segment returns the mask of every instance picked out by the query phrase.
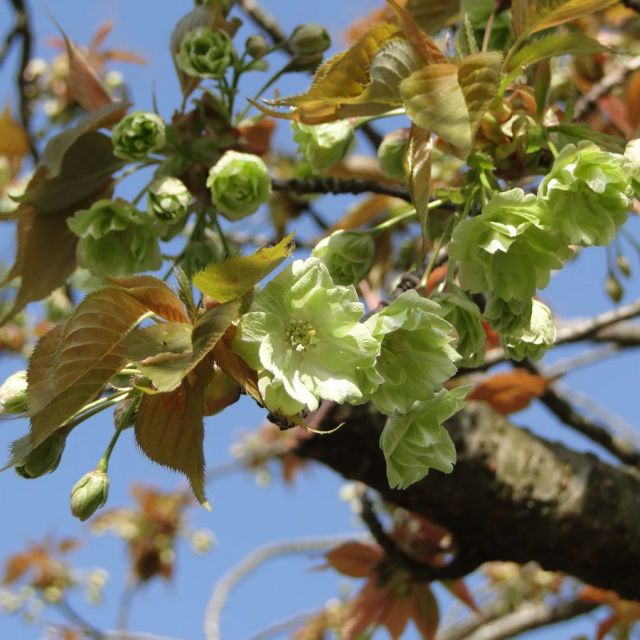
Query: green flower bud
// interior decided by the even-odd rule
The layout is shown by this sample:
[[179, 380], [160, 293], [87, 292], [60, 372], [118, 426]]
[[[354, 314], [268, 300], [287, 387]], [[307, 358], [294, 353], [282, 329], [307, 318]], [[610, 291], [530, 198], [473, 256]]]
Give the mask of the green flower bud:
[[210, 170], [206, 185], [210, 188], [213, 203], [224, 216], [231, 220], [238, 220], [254, 213], [263, 204], [267, 202], [271, 194], [271, 186], [268, 168], [262, 159], [255, 155], [233, 151], [227, 151], [217, 163]]
[[627, 256], [619, 255], [616, 258], [616, 264], [621, 273], [627, 278], [630, 278], [632, 274], [632, 270], [630, 261], [625, 257]]
[[142, 271], [159, 269], [162, 264], [162, 259], [156, 233], [152, 225], [153, 220], [150, 216], [137, 210], [125, 200], [99, 200], [88, 209], [78, 211], [67, 223], [72, 232], [80, 238], [77, 248], [77, 254], [80, 265], [90, 269], [94, 274], [109, 277], [119, 277]]
[[257, 59], [262, 58], [269, 50], [269, 45], [265, 37], [259, 33], [248, 37], [245, 43], [245, 48], [247, 52], [252, 58]]
[[381, 169], [386, 176], [401, 180], [405, 178], [404, 158], [410, 137], [408, 129], [403, 128], [394, 131], [386, 135], [377, 150], [377, 154]]
[[28, 411], [28, 393], [27, 372], [23, 370], [15, 373], [8, 377], [0, 387], [0, 415], [5, 414], [19, 414]]
[[511, 358], [519, 361], [527, 358], [535, 360], [540, 359], [548, 349], [555, 343], [556, 335], [556, 329], [550, 309], [545, 304], [533, 299], [531, 317], [527, 326], [512, 332], [506, 332], [501, 335], [502, 346]]
[[112, 134], [112, 141], [115, 155], [126, 160], [144, 160], [150, 152], [158, 151], [165, 146], [165, 125], [161, 118], [153, 113], [138, 111], [125, 116], [114, 128]]
[[459, 360], [459, 355], [451, 345], [453, 339], [453, 326], [443, 318], [440, 306], [432, 300], [423, 298], [413, 289], [399, 295], [391, 304], [369, 318], [364, 324], [381, 344], [380, 354], [374, 366], [364, 372], [364, 378], [372, 388], [371, 400], [378, 410], [387, 415], [408, 411], [414, 402], [429, 399], [456, 371], [455, 361]]
[[565, 235], [569, 243], [586, 245], [609, 245], [622, 224], [626, 221], [632, 202], [633, 190], [629, 173], [629, 160], [621, 155], [600, 150], [593, 142], [583, 141], [576, 145], [570, 144], [564, 147], [556, 159], [551, 170], [539, 185], [538, 195], [547, 201], [552, 224]]
[[318, 24], [308, 23], [297, 26], [292, 33], [288, 41], [289, 48], [296, 57], [310, 57], [320, 55], [331, 46], [331, 39], [325, 28]]
[[194, 77], [207, 78], [219, 78], [223, 77], [227, 69], [233, 63], [234, 51], [232, 41], [226, 32], [208, 27], [200, 27], [188, 32], [182, 39], [176, 61], [177, 65], [187, 74]]
[[372, 266], [375, 246], [371, 235], [350, 231], [337, 231], [322, 240], [312, 251], [312, 256], [323, 262], [328, 269], [334, 282], [340, 285], [357, 285], [366, 275]]
[[455, 330], [456, 340], [454, 344], [456, 350], [462, 358], [458, 363], [459, 366], [472, 367], [480, 365], [484, 360], [486, 336], [482, 323], [482, 316], [477, 306], [463, 291], [456, 288], [447, 293], [438, 293], [431, 298], [440, 305], [443, 318], [452, 324]]
[[55, 471], [59, 464], [66, 444], [66, 437], [55, 433], [45, 440], [32, 451], [18, 464], [15, 467], [16, 472], [25, 479], [33, 479]]
[[462, 221], [455, 228], [449, 248], [450, 256], [460, 263], [459, 279], [462, 287], [473, 293], [490, 292], [496, 297], [506, 301], [517, 300], [526, 301], [533, 297], [537, 288], [544, 288], [548, 283], [552, 270], [560, 268], [564, 261], [572, 255], [565, 236], [554, 232], [554, 228], [548, 223], [549, 213], [546, 202], [531, 194], [525, 195], [521, 189], [516, 188], [493, 196], [480, 215]]
[[298, 145], [298, 150], [315, 172], [323, 172], [340, 161], [346, 154], [354, 136], [354, 129], [348, 120], [339, 120], [334, 122], [316, 125], [308, 125], [300, 123], [292, 122], [291, 126], [294, 133], [294, 140]]
[[92, 515], [107, 502], [109, 487], [109, 478], [105, 472], [95, 469], [84, 475], [73, 487], [71, 493], [71, 511], [74, 516], [83, 521], [87, 519]]
[[184, 183], [180, 180], [174, 177], [163, 177], [153, 181], [148, 190], [148, 213], [163, 222], [173, 222], [185, 216], [188, 210], [191, 199], [191, 195]]
[[616, 304], [620, 302], [624, 295], [624, 289], [620, 281], [615, 274], [610, 272], [607, 277], [605, 281], [604, 289], [606, 294], [612, 302]]

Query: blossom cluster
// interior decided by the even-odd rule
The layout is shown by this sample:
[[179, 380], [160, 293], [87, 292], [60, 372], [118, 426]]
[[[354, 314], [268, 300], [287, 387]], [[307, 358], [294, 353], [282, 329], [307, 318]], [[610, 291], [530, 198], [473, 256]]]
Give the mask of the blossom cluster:
[[405, 487], [425, 476], [431, 466], [449, 472], [455, 459], [455, 449], [441, 422], [461, 408], [465, 392], [444, 390], [443, 383], [455, 373], [458, 354], [453, 347], [453, 327], [442, 315], [439, 303], [421, 297], [413, 290], [404, 292], [379, 312], [364, 320], [364, 310], [354, 287], [335, 284], [328, 267], [318, 258], [312, 257], [304, 261], [297, 259], [256, 294], [249, 310], [239, 321], [234, 346], [235, 351], [257, 372], [259, 389], [270, 411], [292, 416], [306, 409], [315, 410], [323, 400], [355, 404], [370, 402], [389, 418], [380, 442], [386, 457], [389, 483], [395, 487]]
[[537, 194], [526, 194], [519, 188], [494, 195], [479, 215], [460, 222], [455, 229], [449, 249], [450, 256], [459, 263], [459, 279], [462, 287], [472, 293], [489, 293], [485, 316], [501, 334], [503, 346], [514, 359], [540, 358], [556, 338], [551, 312], [541, 303], [532, 300], [537, 290], [547, 286], [552, 271], [561, 267], [574, 253], [573, 246], [608, 245], [627, 218], [632, 203], [635, 166], [628, 156], [603, 151], [593, 142], [583, 141], [577, 145], [570, 144], [562, 149], [549, 173], [540, 183]]

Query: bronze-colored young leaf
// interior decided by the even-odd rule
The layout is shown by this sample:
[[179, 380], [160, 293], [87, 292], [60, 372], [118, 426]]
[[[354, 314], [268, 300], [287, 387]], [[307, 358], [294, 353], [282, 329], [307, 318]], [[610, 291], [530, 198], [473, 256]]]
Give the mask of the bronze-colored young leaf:
[[96, 112], [105, 106], [110, 105], [113, 101], [107, 90], [98, 77], [95, 71], [82, 53], [68, 37], [59, 25], [57, 25], [63, 37], [68, 57], [69, 71], [68, 84], [70, 92], [82, 107], [89, 112]]
[[517, 36], [533, 33], [577, 19], [616, 4], [618, 0], [513, 0], [512, 7], [512, 16], [514, 31]]
[[460, 62], [458, 72], [458, 80], [465, 98], [469, 115], [471, 138], [471, 143], [492, 100], [496, 97], [500, 82], [500, 74], [502, 63], [502, 53], [493, 51], [472, 54], [463, 58]]
[[416, 125], [441, 137], [444, 141], [466, 153], [471, 149], [471, 135], [470, 118], [464, 94], [458, 80], [458, 66], [450, 63], [428, 65], [417, 71], [401, 83], [400, 90], [403, 97], [407, 114]]
[[113, 286], [121, 288], [156, 314], [172, 322], [183, 323], [189, 321], [184, 305], [176, 294], [164, 281], [149, 275], [136, 275], [131, 277], [119, 278], [114, 278], [110, 280]]
[[186, 475], [197, 500], [208, 509], [208, 504], [205, 494], [205, 463], [203, 447], [204, 433], [205, 393], [214, 371], [212, 364], [207, 358], [199, 364], [188, 378], [176, 389], [170, 392], [144, 396], [139, 406], [135, 427], [136, 441], [144, 453], [155, 462]]
[[285, 98], [267, 101], [267, 104], [278, 107], [294, 107], [294, 113], [280, 112], [267, 110], [271, 115], [292, 119], [311, 124], [329, 121], [335, 119], [338, 106], [342, 104], [345, 98], [357, 98], [366, 88], [369, 83], [369, 67], [376, 52], [390, 39], [399, 35], [398, 26], [388, 23], [381, 23], [370, 28], [355, 45], [346, 51], [338, 54], [329, 60], [318, 69], [310, 87], [305, 93]]
[[433, 148], [432, 133], [414, 124], [411, 129], [411, 137], [406, 153], [407, 179], [413, 202], [417, 212], [421, 227], [423, 250], [427, 232], [428, 206], [431, 195], [431, 156]]
[[394, 0], [386, 0], [394, 12], [396, 16], [403, 34], [427, 64], [437, 64], [447, 62], [445, 57], [433, 39], [424, 31], [419, 26], [416, 22], [412, 13], [401, 6]]
[[282, 263], [291, 253], [293, 249], [293, 236], [289, 235], [283, 239], [275, 246], [262, 248], [252, 255], [240, 257], [234, 257], [221, 262], [210, 265], [197, 274], [193, 279], [193, 283], [198, 289], [218, 302], [224, 303], [240, 298]]
[[37, 344], [29, 363], [28, 374], [32, 440], [35, 447], [53, 433], [87, 403], [94, 399], [125, 362], [124, 349], [124, 340], [129, 331], [144, 317], [149, 309], [123, 290], [108, 287], [89, 295], [79, 305], [62, 327], [47, 335]]
[[414, 596], [414, 609], [413, 620], [421, 635], [425, 640], [434, 640], [439, 624], [439, 607], [436, 599], [428, 584], [423, 584], [415, 587]]
[[27, 136], [22, 126], [12, 118], [11, 111], [7, 104], [0, 115], [0, 155], [5, 157], [12, 162], [19, 162], [29, 151], [29, 145]]
[[418, 27], [427, 33], [435, 33], [448, 23], [459, 11], [460, 0], [407, 0], [405, 7], [406, 10], [413, 18]]

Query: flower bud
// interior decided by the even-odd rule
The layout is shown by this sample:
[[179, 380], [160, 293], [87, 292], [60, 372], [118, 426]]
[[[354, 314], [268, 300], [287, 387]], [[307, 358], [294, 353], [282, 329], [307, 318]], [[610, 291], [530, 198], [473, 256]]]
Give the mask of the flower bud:
[[112, 140], [115, 156], [127, 160], [144, 160], [150, 152], [157, 151], [164, 147], [165, 141], [165, 126], [163, 121], [160, 117], [153, 113], [138, 111], [125, 116], [114, 128], [112, 135]]
[[148, 212], [161, 222], [173, 222], [185, 216], [187, 212], [191, 199], [191, 195], [184, 183], [180, 180], [174, 177], [163, 177], [153, 181], [148, 190]]
[[386, 135], [377, 150], [377, 154], [381, 169], [387, 177], [394, 178], [401, 180], [405, 178], [404, 157], [409, 141], [409, 129], [403, 128], [394, 131]]
[[247, 52], [252, 58], [257, 59], [261, 58], [269, 51], [269, 45], [265, 37], [260, 34], [255, 34], [246, 39], [245, 48]]
[[620, 302], [624, 295], [624, 289], [619, 279], [613, 273], [609, 273], [605, 281], [604, 289], [606, 294], [610, 300], [616, 304]]
[[315, 56], [324, 52], [331, 46], [331, 39], [325, 28], [320, 24], [307, 23], [296, 27], [289, 38], [288, 44], [295, 57], [308, 57]]
[[74, 516], [83, 521], [87, 519], [107, 502], [109, 487], [109, 479], [106, 472], [94, 469], [83, 476], [73, 487], [71, 493], [71, 511]]
[[8, 377], [0, 387], [0, 415], [5, 414], [17, 414], [22, 413], [28, 410], [28, 393], [27, 372], [23, 370], [15, 373]]
[[616, 262], [617, 266], [620, 271], [626, 278], [630, 278], [632, 274], [631, 264], [627, 257], [621, 255], [617, 255]]
[[354, 129], [348, 120], [339, 120], [334, 122], [316, 125], [308, 125], [294, 122], [291, 126], [294, 133], [294, 140], [298, 145], [299, 152], [316, 172], [322, 172], [339, 162], [345, 155], [354, 137]]
[[534, 299], [529, 323], [524, 327], [509, 333], [502, 333], [502, 346], [511, 358], [518, 361], [528, 358], [535, 360], [540, 359], [548, 349], [554, 344], [556, 337], [556, 330], [551, 311], [547, 306]]
[[66, 437], [55, 433], [45, 440], [32, 451], [18, 464], [15, 467], [16, 472], [25, 479], [33, 479], [55, 471], [59, 464], [66, 444]]
[[217, 163], [210, 170], [206, 185], [210, 188], [213, 203], [224, 216], [231, 220], [238, 220], [254, 213], [263, 204], [268, 200], [271, 194], [271, 186], [268, 168], [262, 159], [255, 155], [231, 151], [227, 151]]
[[356, 285], [364, 278], [372, 266], [374, 255], [374, 243], [371, 235], [350, 231], [338, 231], [323, 240], [312, 250], [312, 256], [317, 258], [325, 264], [335, 284], [347, 286]]
[[190, 76], [202, 78], [219, 78], [223, 77], [228, 67], [232, 64], [234, 53], [232, 41], [226, 32], [208, 27], [199, 27], [186, 33], [181, 42], [176, 59], [176, 65]]

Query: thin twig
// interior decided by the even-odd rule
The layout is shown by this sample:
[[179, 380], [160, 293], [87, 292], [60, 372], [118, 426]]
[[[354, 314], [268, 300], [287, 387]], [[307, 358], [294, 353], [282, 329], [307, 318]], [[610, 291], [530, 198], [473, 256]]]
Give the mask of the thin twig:
[[106, 634], [86, 621], [64, 598], [57, 603], [57, 607], [67, 620], [82, 630], [83, 633], [94, 640], [105, 640]]
[[[566, 425], [585, 436], [608, 451], [622, 462], [632, 466], [640, 466], [640, 451], [635, 451], [631, 447], [626, 446], [607, 429], [587, 418], [577, 411], [567, 397], [551, 384], [539, 398], [544, 405]], [[534, 363], [525, 360], [518, 365], [540, 376], [540, 370]]]
[[279, 556], [328, 550], [345, 541], [357, 538], [357, 534], [350, 533], [340, 535], [315, 538], [300, 539], [274, 543], [255, 550], [248, 555], [217, 582], [206, 609], [204, 623], [205, 637], [209, 640], [220, 640], [220, 623], [222, 611], [233, 588], [248, 575], [266, 562]]
[[284, 44], [287, 39], [286, 35], [275, 18], [270, 14], [255, 0], [238, 0], [238, 4], [246, 15], [253, 21], [255, 25], [267, 34], [272, 40], [274, 44]]
[[410, 195], [406, 188], [400, 186], [384, 185], [374, 180], [354, 179], [341, 179], [333, 177], [317, 177], [319, 178], [296, 179], [271, 179], [273, 191], [288, 191], [299, 194], [353, 194], [376, 193], [398, 198], [410, 202]]

